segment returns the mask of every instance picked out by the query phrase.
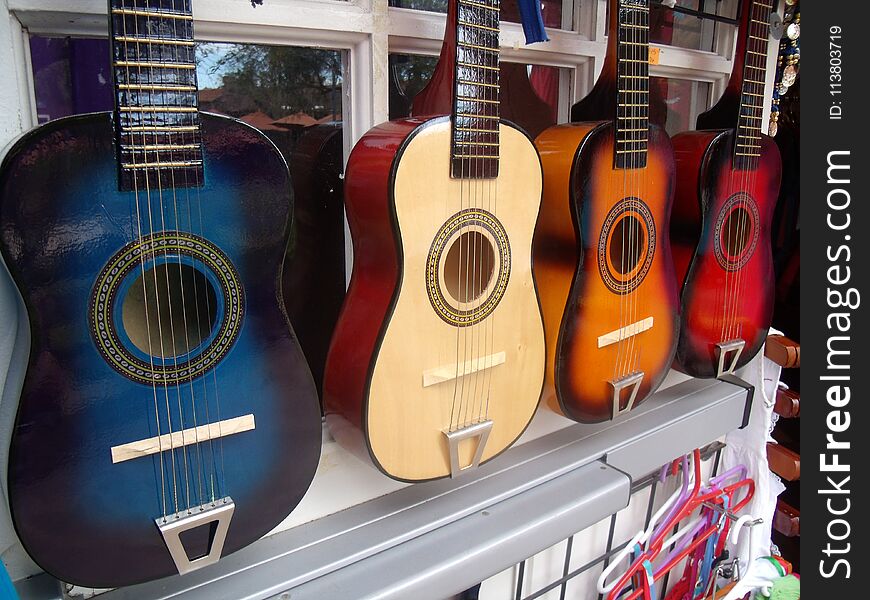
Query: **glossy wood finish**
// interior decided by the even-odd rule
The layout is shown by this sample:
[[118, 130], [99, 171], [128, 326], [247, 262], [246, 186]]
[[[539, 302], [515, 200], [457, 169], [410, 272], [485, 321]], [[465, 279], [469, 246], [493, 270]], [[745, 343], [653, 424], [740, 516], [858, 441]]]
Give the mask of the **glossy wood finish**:
[[[502, 62], [498, 63], [499, 69], [499, 113], [501, 118], [521, 128], [533, 138], [545, 129], [555, 124], [550, 106], [535, 92], [530, 81], [527, 64]], [[426, 116], [450, 114], [453, 104], [456, 52], [456, 28], [448, 26], [445, 31], [445, 35], [437, 65], [428, 83], [413, 99], [411, 114], [415, 116]], [[501, 5], [501, 19], [519, 22], [519, 11], [516, 2], [507, 2]], [[456, 2], [448, 2], [447, 23], [453, 23], [456, 17]]]
[[[771, 138], [763, 135], [758, 167], [752, 170], [734, 170], [732, 160], [733, 132], [700, 131], [680, 134], [673, 138], [678, 174], [676, 200], [671, 232], [678, 275], [682, 284], [682, 328], [674, 366], [695, 377], [712, 377], [716, 375], [718, 357], [716, 344], [738, 338], [745, 340], [745, 347], [737, 366], [745, 365], [758, 351], [766, 338], [772, 313], [774, 276], [771, 250], [770, 227], [779, 187], [781, 167], [778, 149]], [[758, 221], [747, 236], [757, 236], [752, 253], [738, 270], [726, 270], [716, 256], [716, 227], [730, 199], [738, 194], [748, 194], [758, 209]]]
[[[450, 475], [448, 446], [443, 432], [487, 419], [494, 423], [483, 453], [483, 462], [499, 454], [521, 435], [535, 410], [543, 381], [544, 355], [543, 330], [531, 270], [531, 239], [540, 199], [540, 166], [532, 144], [521, 132], [502, 123], [499, 178], [474, 183], [450, 177], [450, 119], [443, 117], [426, 121], [405, 119], [374, 128], [355, 146], [348, 163], [346, 197], [355, 255], [353, 277], [328, 357], [323, 398], [331, 430], [340, 442], [360, 450], [367, 446], [369, 456], [384, 473], [404, 481], [419, 481]], [[427, 296], [426, 260], [440, 227], [461, 210], [475, 207], [487, 209], [498, 218], [509, 235], [510, 259], [507, 288], [493, 313], [474, 326], [458, 327], [441, 319]], [[423, 372], [469, 360], [504, 352], [505, 362], [462, 376], [434, 385], [424, 385]], [[461, 464], [468, 464], [473, 446], [461, 447]]]
[[[139, 198], [140, 208], [182, 217], [179, 229], [204, 234], [234, 264], [246, 295], [240, 336], [216, 368], [187, 384], [155, 387], [170, 409], [160, 404], [161, 433], [168, 433], [168, 415], [176, 430], [253, 413], [256, 429], [225, 437], [212, 449], [192, 444], [184, 465], [184, 451], [175, 450], [113, 464], [110, 448], [157, 435], [153, 387], [122, 377], [97, 351], [87, 316], [95, 279], [111, 256], [137, 237], [135, 193], [119, 192], [112, 115], [105, 113], [56, 120], [27, 133], [8, 153], [0, 169], [0, 250], [28, 311], [31, 336], [30, 359], [11, 443], [8, 490], [14, 524], [25, 549], [43, 568], [63, 581], [94, 587], [119, 587], [177, 572], [154, 520], [162, 515], [161, 464], [167, 481], [167, 508], [194, 505], [229, 494], [236, 505], [223, 554], [228, 554], [266, 534], [286, 516], [305, 493], [318, 463], [321, 431], [319, 413], [311, 375], [284, 313], [278, 282], [289, 231], [289, 179], [283, 157], [259, 132], [232, 119], [202, 115], [205, 181], [203, 187]], [[202, 222], [187, 220], [201, 208]], [[214, 472], [216, 490], [198, 479], [210, 480]]]
[[782, 335], [771, 335], [767, 337], [765, 348], [765, 356], [777, 364], [784, 368], [800, 368], [800, 344]]
[[345, 261], [343, 127], [341, 123], [329, 123], [307, 127], [297, 142], [289, 159], [294, 195], [294, 225], [282, 282], [284, 302], [292, 324], [304, 352], [319, 392], [322, 391], [323, 372], [330, 339], [335, 327], [346, 290]]
[[[551, 408], [581, 422], [597, 422], [612, 418], [612, 390], [608, 381], [636, 370], [645, 372], [635, 405], [662, 382], [673, 357], [678, 325], [678, 298], [667, 231], [673, 192], [673, 159], [668, 135], [654, 125], [650, 129], [647, 167], [632, 170], [614, 169], [614, 128], [610, 122], [560, 125], [547, 130], [535, 140], [544, 166], [544, 200], [534, 246], [535, 273], [544, 314], [548, 348], [547, 379], [544, 395]], [[598, 242], [606, 216], [619, 201], [630, 195], [641, 197], [649, 207], [657, 230], [653, 264], [637, 289], [626, 297], [610, 290], [603, 282], [598, 265]], [[630, 341], [598, 348], [598, 337], [646, 317], [653, 317], [654, 327], [635, 336]]]

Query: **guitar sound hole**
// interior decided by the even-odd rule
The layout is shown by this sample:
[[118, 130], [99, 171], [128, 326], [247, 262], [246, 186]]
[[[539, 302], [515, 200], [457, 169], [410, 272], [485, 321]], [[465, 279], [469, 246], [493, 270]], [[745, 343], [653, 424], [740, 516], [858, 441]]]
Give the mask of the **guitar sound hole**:
[[609, 248], [611, 264], [620, 275], [624, 275], [633, 271], [638, 264], [647, 246], [646, 236], [639, 220], [633, 216], [626, 216], [617, 222], [614, 226]]
[[733, 257], [739, 256], [746, 247], [751, 238], [752, 220], [748, 211], [744, 208], [738, 207], [729, 214], [723, 227], [721, 244], [728, 256]]
[[483, 234], [477, 231], [468, 231], [458, 236], [454, 241], [448, 251], [444, 265], [444, 281], [448, 292], [457, 303], [467, 303], [478, 299], [488, 288], [495, 269], [495, 251], [489, 239]]
[[148, 268], [135, 280], [127, 292], [122, 305], [123, 326], [132, 343], [143, 352], [163, 359], [186, 354], [209, 338], [215, 323], [215, 312], [217, 300], [215, 289], [203, 273], [192, 266], [171, 261]]

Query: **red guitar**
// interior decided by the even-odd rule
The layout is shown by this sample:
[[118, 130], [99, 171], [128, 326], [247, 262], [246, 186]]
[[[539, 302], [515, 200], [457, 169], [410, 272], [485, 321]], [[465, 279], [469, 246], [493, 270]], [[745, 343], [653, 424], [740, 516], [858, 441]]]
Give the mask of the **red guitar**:
[[770, 4], [759, 0], [744, 2], [734, 69], [727, 90], [715, 107], [698, 117], [698, 128], [729, 128], [682, 133], [673, 138], [678, 178], [671, 227], [672, 246], [678, 276], [682, 277], [682, 323], [674, 367], [696, 377], [717, 377], [743, 366], [760, 350], [772, 318], [774, 278], [770, 234], [771, 220], [778, 195], [781, 173], [779, 150], [771, 138], [763, 134], [764, 84], [768, 46]]

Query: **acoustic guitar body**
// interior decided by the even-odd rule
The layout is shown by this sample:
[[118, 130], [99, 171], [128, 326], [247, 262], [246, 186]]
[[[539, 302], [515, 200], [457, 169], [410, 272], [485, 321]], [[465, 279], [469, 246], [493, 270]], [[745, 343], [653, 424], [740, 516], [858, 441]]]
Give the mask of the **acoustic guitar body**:
[[358, 449], [388, 476], [405, 481], [421, 481], [457, 474], [448, 434], [485, 428], [488, 432], [456, 442], [454, 459], [461, 470], [470, 466], [480, 447], [479, 464], [488, 461], [513, 443], [525, 429], [536, 408], [542, 384], [544, 365], [544, 335], [531, 267], [531, 241], [540, 206], [541, 186], [540, 163], [530, 139], [505, 121], [500, 124], [500, 164], [497, 177], [471, 180], [450, 177], [451, 119], [447, 117], [401, 119], [374, 128], [358, 142], [348, 160], [345, 199], [355, 252], [352, 278], [328, 357], [324, 385], [324, 404], [331, 431], [342, 444]]
[[[672, 218], [672, 238], [676, 268], [682, 287], [682, 324], [674, 367], [695, 377], [716, 377], [719, 367], [720, 343], [743, 339], [744, 347], [733, 368], [742, 367], [757, 353], [765, 340], [772, 316], [774, 275], [770, 231], [781, 178], [781, 163], [778, 147], [770, 136], [761, 135], [758, 163], [750, 168], [735, 169], [733, 160], [734, 130], [686, 132], [673, 137], [678, 173], [674, 214]], [[725, 357], [729, 367], [734, 354]]]
[[[55, 120], [28, 133], [11, 148], [0, 168], [0, 250], [28, 312], [31, 338], [29, 365], [23, 382], [6, 381], [23, 386], [11, 444], [7, 487], [14, 525], [25, 549], [40, 566], [62, 581], [98, 588], [129, 585], [179, 572], [157, 523], [165, 515], [166, 522], [231, 498], [234, 505], [221, 554], [226, 555], [259, 538], [279, 524], [306, 492], [318, 463], [321, 431], [317, 399], [309, 369], [288, 323], [278, 284], [289, 231], [289, 179], [285, 162], [273, 144], [253, 128], [226, 117], [202, 114], [204, 186], [151, 192], [119, 191], [112, 114], [101, 113]], [[163, 310], [161, 339], [170, 343], [167, 303], [140, 302], [141, 274], [158, 274], [157, 290], [169, 273], [169, 289], [177, 293], [176, 277], [184, 278], [186, 317], [176, 312], [172, 319], [175, 345], [188, 347], [174, 358], [145, 355], [143, 337], [158, 340], [156, 308]], [[187, 531], [191, 560], [209, 548], [208, 525]], [[213, 314], [213, 322], [189, 327], [196, 306]], [[147, 453], [130, 445], [147, 440], [156, 441]], [[141, 242], [139, 223], [155, 246]], [[143, 323], [145, 307], [151, 308], [150, 325]]]
[[560, 125], [547, 130], [536, 139], [544, 170], [544, 198], [534, 246], [535, 273], [543, 307], [548, 353], [545, 398], [553, 409], [581, 422], [601, 422], [631, 408], [628, 388], [614, 402], [614, 382], [638, 372], [644, 374], [637, 386], [635, 406], [661, 383], [674, 356], [678, 324], [678, 295], [667, 230], [673, 195], [673, 160], [670, 139], [658, 126], [650, 125], [646, 166], [633, 169], [615, 169], [614, 127], [611, 121]]

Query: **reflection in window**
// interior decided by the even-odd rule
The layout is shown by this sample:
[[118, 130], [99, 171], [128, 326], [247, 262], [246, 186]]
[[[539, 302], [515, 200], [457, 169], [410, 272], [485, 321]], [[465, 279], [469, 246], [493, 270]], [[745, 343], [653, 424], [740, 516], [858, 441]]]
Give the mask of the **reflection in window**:
[[[575, 3], [579, 4], [580, 0], [541, 0], [543, 20], [546, 27], [566, 29], [572, 29], [572, 13], [571, 9]], [[446, 13], [448, 8], [449, 0], [388, 0], [391, 7], [411, 9], [433, 12]], [[519, 10], [516, 0], [502, 0], [499, 5], [500, 9], [500, 17], [502, 21], [520, 23]]]
[[[297, 47], [215, 43], [197, 43], [197, 70], [200, 110], [234, 117], [262, 131], [281, 151], [289, 166], [293, 184], [294, 230], [284, 267], [283, 294], [286, 308], [319, 389], [326, 353], [345, 290], [345, 252], [343, 210], [342, 55], [338, 51]], [[113, 101], [109, 43], [106, 39], [54, 38], [31, 36], [30, 43], [37, 113], [40, 123], [75, 114], [112, 110]]]
[[683, 48], [707, 51], [716, 51], [716, 37], [727, 31], [736, 31], [736, 24], [713, 19], [708, 17], [713, 16], [734, 21], [737, 17], [738, 0], [676, 0], [674, 8], [663, 0], [652, 0], [650, 8], [650, 41], [657, 44], [674, 46]]
[[[538, 65], [527, 65], [502, 61], [501, 65], [500, 82], [500, 110], [503, 117], [517, 124], [533, 137], [549, 125], [555, 124], [558, 114], [560, 79], [569, 77], [567, 69]], [[401, 54], [390, 54], [391, 77], [390, 81], [389, 110], [391, 120], [411, 115], [414, 98], [427, 84], [437, 66], [438, 58]], [[447, 114], [450, 110], [450, 90], [445, 88], [441, 91], [442, 102], [436, 103], [439, 107], [438, 114]]]
[[651, 86], [657, 86], [664, 101], [664, 105], [659, 112], [651, 108], [651, 113], [660, 112], [661, 118], [655, 120], [664, 122], [664, 126], [668, 134], [673, 136], [677, 133], [695, 129], [695, 122], [698, 114], [705, 111], [709, 107], [710, 83], [688, 80], [660, 77], [651, 77]]

